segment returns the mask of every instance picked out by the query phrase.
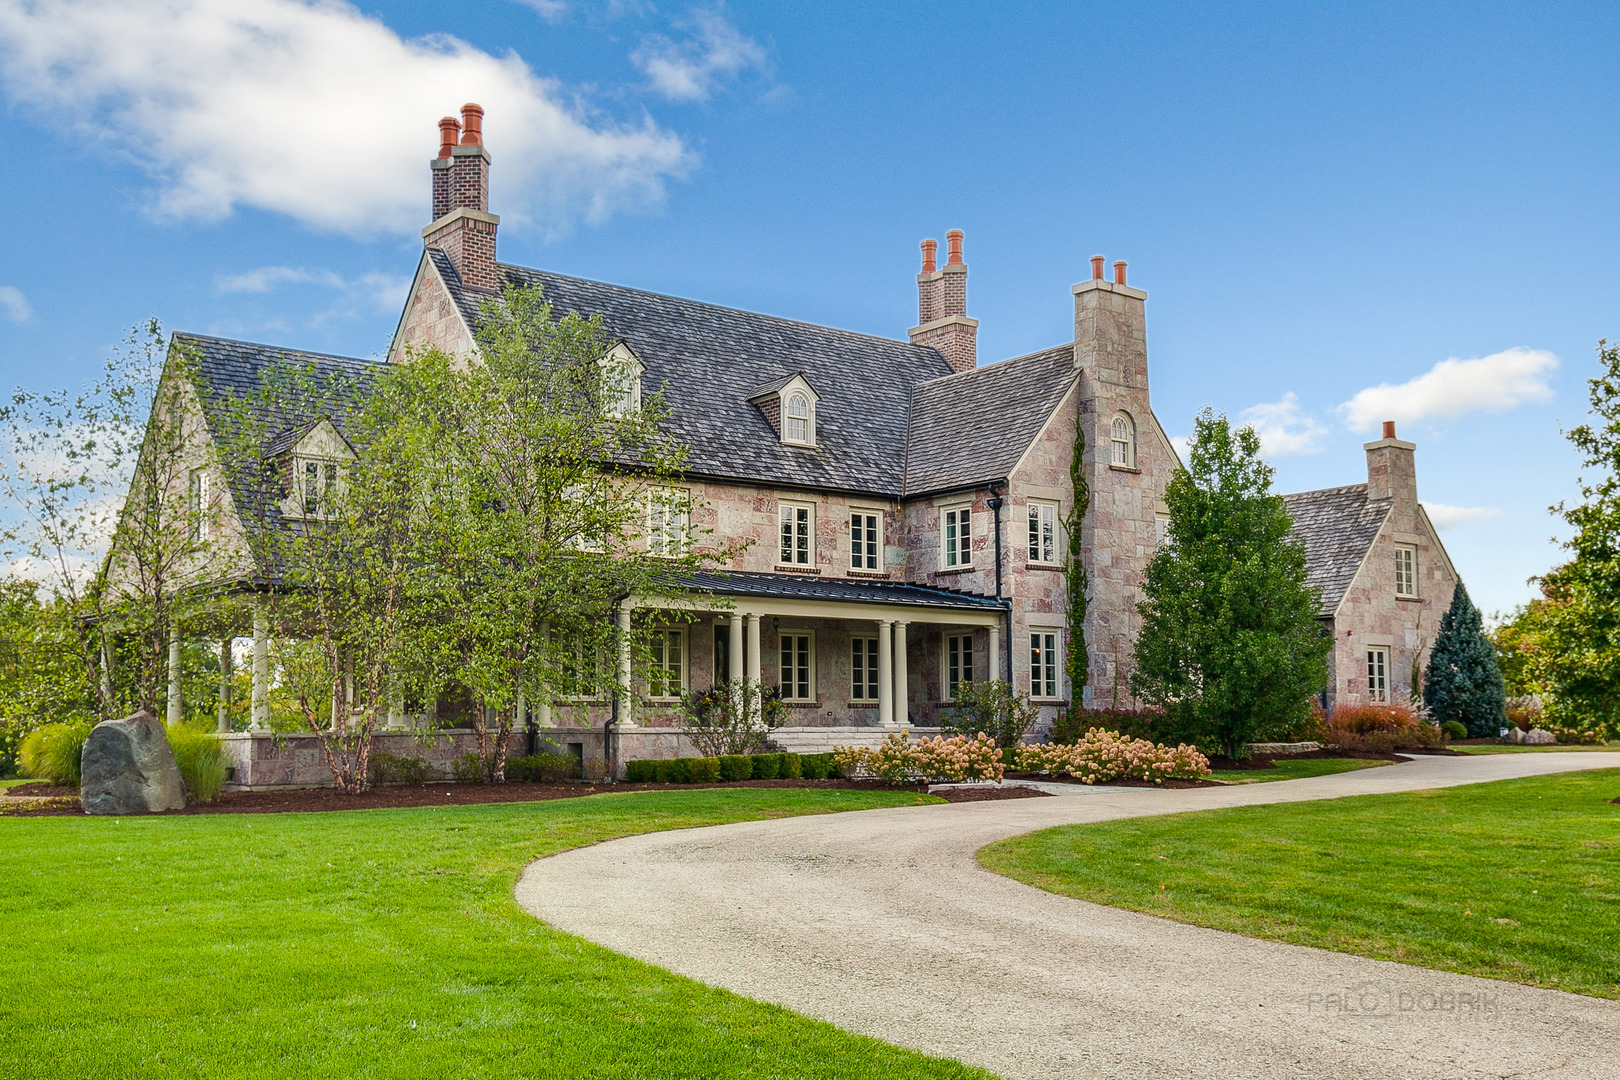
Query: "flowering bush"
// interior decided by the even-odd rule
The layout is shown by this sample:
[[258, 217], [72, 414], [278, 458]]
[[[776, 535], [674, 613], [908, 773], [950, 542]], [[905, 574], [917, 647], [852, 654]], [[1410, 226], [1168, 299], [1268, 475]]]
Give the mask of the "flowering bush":
[[951, 782], [978, 780], [1001, 781], [1005, 769], [996, 741], [981, 731], [971, 737], [962, 735], [924, 738], [912, 743], [908, 733], [890, 734], [879, 748], [840, 747], [834, 751], [834, 761], [844, 775], [853, 777], [864, 772], [895, 785], [921, 780]]
[[1194, 747], [1186, 744], [1171, 747], [1093, 727], [1077, 741], [1069, 745], [1053, 744], [1020, 748], [1016, 753], [1017, 767], [1023, 770], [1066, 773], [1088, 785], [1121, 778], [1130, 778], [1158, 783], [1171, 778], [1191, 779], [1209, 775], [1209, 760]]

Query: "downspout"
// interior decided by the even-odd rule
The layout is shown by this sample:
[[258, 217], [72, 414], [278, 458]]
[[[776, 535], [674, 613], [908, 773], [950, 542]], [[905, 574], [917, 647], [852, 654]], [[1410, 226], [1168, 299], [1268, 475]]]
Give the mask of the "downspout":
[[1005, 483], [999, 480], [989, 486], [990, 496], [987, 503], [993, 513], [995, 560], [995, 599], [1003, 604], [1004, 636], [1004, 669], [1007, 683], [1011, 684], [1013, 647], [1011, 606], [1003, 598], [1003, 562], [1001, 512], [1005, 499], [996, 492], [997, 483]]

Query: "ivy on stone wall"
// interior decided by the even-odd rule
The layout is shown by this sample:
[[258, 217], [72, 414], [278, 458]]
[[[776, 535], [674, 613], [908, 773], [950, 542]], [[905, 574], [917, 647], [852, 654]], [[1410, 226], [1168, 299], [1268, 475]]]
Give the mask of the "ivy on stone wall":
[[1071, 689], [1071, 708], [1079, 708], [1083, 698], [1083, 690], [1089, 680], [1089, 654], [1084, 632], [1088, 601], [1089, 578], [1082, 556], [1082, 526], [1090, 501], [1085, 459], [1086, 443], [1084, 411], [1077, 402], [1074, 446], [1070, 469], [1073, 494], [1071, 509], [1065, 524], [1068, 548], [1065, 575], [1069, 626], [1065, 666]]

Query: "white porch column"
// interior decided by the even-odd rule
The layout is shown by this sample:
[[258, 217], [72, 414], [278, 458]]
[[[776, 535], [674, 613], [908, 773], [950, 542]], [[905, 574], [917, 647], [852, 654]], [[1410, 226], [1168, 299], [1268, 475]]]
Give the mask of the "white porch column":
[[749, 695], [748, 714], [755, 721], [760, 720], [761, 665], [760, 615], [751, 613], [746, 616], [746, 645], [744, 675], [749, 683]]
[[230, 731], [230, 704], [234, 656], [233, 651], [233, 638], [227, 637], [221, 641], [219, 658], [220, 666], [216, 727], [218, 732], [225, 733]]
[[992, 625], [989, 629], [989, 655], [987, 669], [988, 676], [992, 681], [1005, 678], [1010, 684], [1011, 678], [1011, 672], [1003, 673], [1003, 655], [1001, 641], [1001, 630], [999, 625]]
[[631, 620], [632, 606], [628, 599], [621, 605], [617, 616], [619, 633], [618, 680], [619, 717], [617, 726], [621, 729], [635, 727], [632, 678]]
[[880, 725], [886, 727], [892, 726], [894, 722], [894, 698], [892, 646], [892, 622], [881, 620], [877, 622], [878, 634], [878, 697]]
[[894, 625], [894, 637], [893, 722], [900, 727], [909, 727], [909, 697], [907, 655], [907, 622], [898, 620]]
[[740, 614], [734, 613], [729, 616], [728, 634], [729, 639], [727, 680], [736, 684], [745, 677], [744, 617]]
[[268, 616], [261, 603], [255, 606], [253, 617], [253, 651], [252, 684], [250, 706], [250, 727], [255, 730], [267, 730], [269, 726], [269, 709], [268, 700], [269, 666]]
[[170, 632], [167, 671], [168, 677], [166, 719], [167, 724], [173, 725], [179, 724], [183, 718], [183, 703], [181, 683], [181, 642], [179, 625], [176, 623], [171, 625]]

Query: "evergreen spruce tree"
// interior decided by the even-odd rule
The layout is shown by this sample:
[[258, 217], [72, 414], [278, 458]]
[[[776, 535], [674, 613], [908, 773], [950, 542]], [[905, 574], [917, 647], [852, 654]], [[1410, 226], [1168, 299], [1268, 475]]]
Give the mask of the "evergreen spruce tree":
[[1458, 582], [1449, 608], [1442, 619], [1425, 674], [1423, 696], [1435, 724], [1454, 720], [1463, 724], [1471, 737], [1495, 737], [1506, 723], [1504, 682], [1490, 638], [1485, 634], [1481, 615], [1471, 601], [1464, 586]]

